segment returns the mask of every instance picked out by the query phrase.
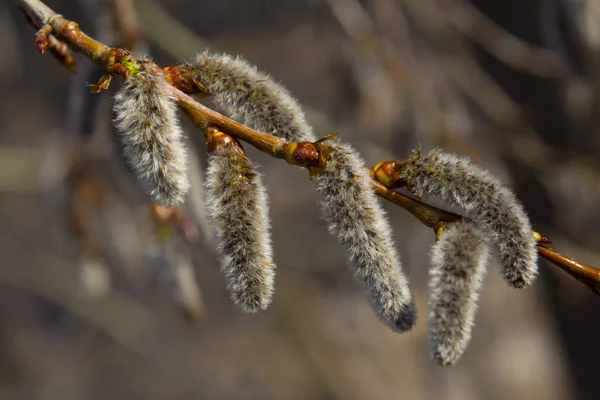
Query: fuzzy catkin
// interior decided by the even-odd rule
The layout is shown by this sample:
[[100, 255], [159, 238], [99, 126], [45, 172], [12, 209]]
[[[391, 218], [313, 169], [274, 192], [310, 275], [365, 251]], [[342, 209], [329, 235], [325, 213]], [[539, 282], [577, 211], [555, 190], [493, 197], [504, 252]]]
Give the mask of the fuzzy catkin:
[[195, 62], [183, 66], [192, 70], [194, 79], [202, 84], [214, 98], [215, 104], [229, 114], [231, 118], [253, 129], [291, 141], [299, 142], [316, 140], [311, 127], [307, 122], [303, 111], [297, 102], [284, 87], [240, 57], [233, 57], [227, 54], [216, 54], [205, 52], [198, 55]]
[[261, 179], [250, 161], [230, 147], [220, 147], [209, 155], [205, 184], [208, 217], [215, 233], [217, 253], [220, 259], [220, 267], [225, 275], [232, 300], [245, 311], [252, 312], [267, 308], [271, 300], [274, 290], [275, 265], [272, 259], [272, 254], [267, 195]]
[[164, 206], [171, 207], [182, 202], [189, 188], [187, 173], [186, 151], [182, 141], [182, 134], [177, 115], [176, 100], [170, 86], [161, 72], [144, 63], [143, 70], [128, 77], [120, 91], [115, 95], [113, 110], [115, 116], [114, 120], [123, 146], [125, 157], [136, 173], [139, 181], [155, 202]]
[[470, 340], [476, 311], [479, 293], [486, 270], [489, 251], [487, 243], [483, 240], [481, 232], [473, 225], [469, 223], [458, 223], [451, 225], [444, 229], [431, 251], [431, 264], [429, 286], [430, 291], [429, 310], [429, 346], [431, 357], [436, 363], [445, 366], [454, 364], [463, 354]]
[[371, 181], [363, 161], [353, 148], [336, 140], [329, 140], [324, 143], [331, 147], [333, 151], [325, 167], [314, 178], [315, 189], [322, 195], [321, 207], [328, 223], [330, 232], [335, 235], [350, 254], [350, 263], [355, 276], [369, 292], [371, 304], [380, 318], [393, 329], [401, 332], [411, 329], [416, 319], [413, 301], [406, 277], [402, 269], [401, 263], [394, 247], [391, 230], [371, 186]]
[[439, 197], [459, 207], [465, 212], [467, 219], [474, 223], [497, 247], [506, 280], [512, 287], [521, 288], [531, 284], [537, 275], [537, 253], [530, 223], [525, 211], [512, 192], [486, 171], [470, 163], [469, 159], [445, 153], [436, 149], [426, 155], [416, 154], [408, 159], [400, 172], [410, 191], [417, 196], [432, 197]]

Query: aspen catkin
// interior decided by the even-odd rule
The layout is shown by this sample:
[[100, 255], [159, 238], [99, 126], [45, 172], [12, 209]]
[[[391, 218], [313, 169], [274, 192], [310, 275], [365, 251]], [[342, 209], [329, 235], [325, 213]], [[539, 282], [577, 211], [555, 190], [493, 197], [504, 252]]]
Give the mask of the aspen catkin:
[[209, 156], [205, 183], [208, 218], [214, 230], [221, 269], [225, 274], [230, 294], [234, 302], [247, 312], [255, 312], [261, 309], [266, 309], [270, 302], [274, 291], [275, 264], [273, 263], [270, 233], [270, 226], [267, 203], [267, 195], [260, 176], [250, 161], [231, 146], [223, 146], [215, 149]]
[[355, 276], [369, 292], [371, 303], [381, 320], [387, 323], [392, 329], [403, 332], [411, 329], [415, 321], [415, 310], [407, 279], [402, 269], [401, 263], [393, 244], [391, 230], [371, 186], [371, 179], [364, 167], [364, 162], [353, 148], [336, 140], [329, 140], [324, 143], [334, 149], [325, 167], [314, 178], [315, 188], [322, 196], [321, 207], [328, 223], [330, 232], [336, 235], [341, 243], [350, 252], [350, 262]]
[[198, 82], [212, 95], [217, 106], [224, 110], [235, 120], [253, 129], [291, 141], [299, 142], [316, 140], [311, 127], [307, 122], [302, 108], [286, 89], [271, 78], [240, 57], [233, 57], [227, 54], [216, 54], [205, 52], [198, 55], [195, 61], [182, 67], [191, 69], [194, 79]]
[[186, 167], [186, 151], [182, 141], [182, 134], [176, 112], [177, 108], [171, 87], [160, 70], [148, 63], [143, 63], [139, 72], [133, 73], [126, 79], [124, 85], [115, 97], [114, 106], [115, 123], [123, 146], [125, 157], [136, 173], [139, 181], [156, 203], [170, 207], [182, 202], [189, 188]]
[[431, 263], [429, 287], [430, 291], [429, 312], [429, 346], [432, 359], [440, 365], [450, 365], [455, 363], [464, 352], [470, 340], [474, 320], [477, 307], [477, 302], [489, 255], [488, 246], [482, 237], [482, 233], [473, 225], [469, 223], [456, 223], [444, 228], [431, 252]]
[[530, 222], [522, 206], [512, 192], [486, 171], [470, 163], [468, 159], [445, 153], [439, 150], [434, 150], [425, 155], [416, 154], [407, 160], [401, 171], [401, 177], [415, 195], [427, 197], [439, 197], [463, 210], [467, 219], [475, 224], [490, 240], [497, 248], [504, 271], [504, 276], [507, 282], [514, 287], [521, 288], [531, 284], [537, 275], [537, 252]]

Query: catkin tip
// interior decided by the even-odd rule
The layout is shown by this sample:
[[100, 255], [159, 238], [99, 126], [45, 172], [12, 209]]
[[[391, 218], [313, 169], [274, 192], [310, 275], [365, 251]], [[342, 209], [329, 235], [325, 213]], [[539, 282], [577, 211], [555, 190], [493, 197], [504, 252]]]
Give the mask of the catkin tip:
[[393, 320], [393, 325], [391, 325], [392, 329], [396, 331], [401, 333], [410, 331], [414, 326], [416, 322], [417, 317], [416, 313], [416, 309], [413, 299], [410, 302], [406, 304], [401, 308], [400, 312], [396, 314], [395, 318]]

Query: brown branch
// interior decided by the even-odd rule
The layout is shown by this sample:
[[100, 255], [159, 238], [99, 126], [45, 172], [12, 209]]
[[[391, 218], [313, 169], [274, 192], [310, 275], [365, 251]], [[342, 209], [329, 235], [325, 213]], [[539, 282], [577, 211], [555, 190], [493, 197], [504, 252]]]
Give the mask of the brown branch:
[[[319, 142], [311, 143], [289, 143], [279, 138], [256, 131], [237, 122], [197, 102], [187, 94], [176, 88], [175, 92], [180, 107], [194, 124], [203, 130], [213, 125], [226, 133], [253, 146], [259, 150], [277, 158], [284, 159], [288, 163], [305, 167], [309, 169], [318, 168], [327, 158], [328, 147]], [[130, 53], [125, 50], [112, 48], [93, 39], [80, 30], [77, 24], [62, 17], [38, 0], [7, 0], [11, 3], [23, 10], [37, 29], [47, 24], [52, 27], [52, 33], [94, 61], [106, 67], [111, 73], [126, 76], [128, 71], [119, 61]], [[373, 170], [373, 186], [377, 195], [407, 210], [425, 225], [437, 230], [442, 223], [458, 221], [463, 217], [439, 209], [393, 190], [398, 186], [398, 182], [388, 182], [391, 187], [387, 187], [376, 179], [377, 165]], [[598, 294], [597, 284], [600, 279], [600, 270], [584, 264], [544, 247], [538, 247], [539, 254], [557, 265], [580, 281], [593, 289]], [[165, 68], [167, 75], [169, 75], [169, 68]]]
[[590, 288], [596, 294], [600, 295], [600, 269], [593, 267], [561, 254], [549, 248], [541, 246], [538, 246], [538, 252], [540, 255], [554, 264], [570, 275], [578, 281]]
[[79, 28], [78, 24], [63, 17], [39, 0], [8, 0], [9, 3], [14, 5], [23, 11], [32, 25], [37, 29], [44, 28], [43, 33], [45, 35], [54, 34], [57, 38], [66, 42], [76, 50], [82, 53], [95, 62], [102, 64], [108, 68], [117, 62], [118, 56], [128, 53], [124, 50], [118, 49], [114, 49], [88, 36]]
[[210, 126], [215, 126], [220, 128], [227, 133], [250, 144], [259, 150], [277, 158], [285, 159], [285, 149], [287, 142], [274, 136], [258, 132], [239, 123], [199, 103], [192, 98], [177, 89], [176, 94], [179, 106], [194, 124], [202, 130]]
[[422, 223], [427, 226], [435, 230], [437, 230], [442, 223], [456, 222], [463, 220], [462, 216], [434, 207], [386, 187], [382, 184], [374, 179], [372, 183], [376, 194], [381, 197], [403, 208], [408, 211]]
[[54, 33], [60, 39], [67, 41], [75, 48], [93, 60], [97, 62], [104, 59], [110, 48], [88, 36], [80, 30], [77, 23], [68, 20], [54, 11], [39, 0], [9, 0], [9, 3], [13, 4], [21, 9], [26, 14], [33, 26], [39, 29], [48, 24], [53, 30], [47, 34]]

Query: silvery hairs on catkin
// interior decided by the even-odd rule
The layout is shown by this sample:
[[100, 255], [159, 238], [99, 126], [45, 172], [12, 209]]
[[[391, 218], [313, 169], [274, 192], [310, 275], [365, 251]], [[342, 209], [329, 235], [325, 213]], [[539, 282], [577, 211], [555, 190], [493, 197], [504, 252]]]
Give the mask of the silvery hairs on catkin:
[[244, 156], [235, 151], [233, 147], [226, 146], [218, 148], [209, 155], [205, 184], [206, 188], [206, 200], [208, 217], [215, 234], [217, 253], [220, 259], [220, 266], [226, 277], [230, 294], [234, 302], [247, 312], [255, 312], [261, 309], [266, 309], [270, 302], [274, 291], [275, 266], [272, 257], [267, 195], [261, 179], [251, 162]]
[[430, 291], [429, 310], [429, 346], [432, 359], [437, 363], [445, 366], [454, 364], [463, 354], [470, 340], [476, 311], [479, 293], [486, 270], [489, 254], [488, 246], [479, 230], [473, 225], [469, 223], [455, 223], [444, 228], [437, 241], [431, 249], [431, 263], [429, 287]]
[[125, 81], [123, 86], [115, 96], [113, 109], [115, 124], [124, 149], [125, 158], [132, 167], [143, 187], [150, 195], [156, 203], [170, 207], [182, 202], [189, 188], [187, 173], [186, 151], [182, 141], [182, 134], [177, 115], [177, 108], [173, 90], [160, 70], [148, 63], [142, 63], [140, 72], [131, 74]]
[[315, 189], [322, 195], [321, 207], [328, 223], [330, 232], [335, 235], [350, 254], [350, 260], [354, 276], [368, 289], [371, 303], [381, 320], [385, 322], [393, 329], [399, 331], [406, 331], [411, 329], [415, 322], [415, 310], [407, 279], [402, 269], [401, 263], [394, 247], [391, 230], [371, 186], [371, 179], [364, 166], [364, 162], [353, 148], [336, 140], [328, 140], [323, 143], [333, 148], [325, 167], [314, 176]]
[[216, 54], [205, 52], [198, 55], [195, 61], [181, 67], [191, 69], [194, 79], [203, 85], [214, 98], [215, 104], [229, 114], [231, 118], [256, 130], [291, 141], [299, 142], [316, 140], [312, 128], [307, 122], [302, 108], [286, 89], [271, 78], [240, 57], [233, 57], [227, 54]]
[[463, 210], [467, 219], [475, 224], [490, 240], [497, 248], [504, 271], [504, 276], [508, 283], [514, 287], [521, 288], [531, 284], [537, 275], [537, 252], [530, 222], [522, 206], [511, 191], [502, 185], [500, 181], [484, 170], [472, 164], [468, 159], [445, 153], [437, 149], [425, 155], [417, 153], [408, 159], [400, 172], [402, 178], [407, 184], [410, 191], [417, 196], [432, 197], [439, 197]]

